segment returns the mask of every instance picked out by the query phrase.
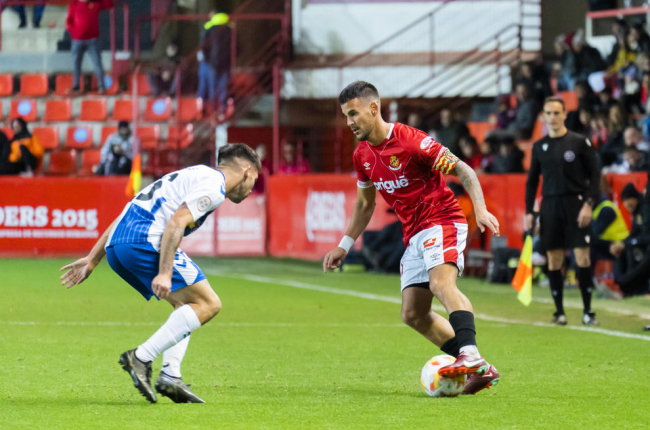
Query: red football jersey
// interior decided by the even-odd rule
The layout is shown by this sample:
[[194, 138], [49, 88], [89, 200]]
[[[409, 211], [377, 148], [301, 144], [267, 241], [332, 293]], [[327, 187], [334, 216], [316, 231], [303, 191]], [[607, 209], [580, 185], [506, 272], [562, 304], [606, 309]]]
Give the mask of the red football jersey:
[[449, 174], [459, 161], [448, 149], [421, 131], [399, 123], [393, 123], [386, 139], [378, 146], [372, 146], [366, 141], [360, 142], [353, 155], [354, 166], [357, 173], [358, 187], [365, 188], [375, 186], [380, 192], [385, 201], [393, 207], [403, 226], [404, 241], [407, 248], [410, 238], [421, 231], [439, 225], [467, 222], [463, 213], [452, 192], [446, 185], [442, 174]]

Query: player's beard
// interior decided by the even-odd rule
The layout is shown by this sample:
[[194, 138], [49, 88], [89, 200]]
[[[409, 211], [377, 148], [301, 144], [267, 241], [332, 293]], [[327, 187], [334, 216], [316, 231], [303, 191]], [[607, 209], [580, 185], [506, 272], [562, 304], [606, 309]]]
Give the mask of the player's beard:
[[229, 198], [232, 202], [237, 204], [243, 201], [250, 193], [245, 190], [243, 182], [242, 182], [234, 189], [232, 194]]

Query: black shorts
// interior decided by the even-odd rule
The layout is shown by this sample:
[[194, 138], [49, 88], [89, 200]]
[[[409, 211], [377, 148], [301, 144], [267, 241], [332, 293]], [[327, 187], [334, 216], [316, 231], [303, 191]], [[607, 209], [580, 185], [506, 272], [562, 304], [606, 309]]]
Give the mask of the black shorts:
[[579, 213], [585, 201], [579, 196], [572, 195], [570, 196], [548, 197], [542, 198], [540, 213], [540, 243], [543, 250], [546, 251], [558, 249], [568, 249], [589, 247], [591, 239], [591, 225], [584, 228], [579, 228], [577, 220]]

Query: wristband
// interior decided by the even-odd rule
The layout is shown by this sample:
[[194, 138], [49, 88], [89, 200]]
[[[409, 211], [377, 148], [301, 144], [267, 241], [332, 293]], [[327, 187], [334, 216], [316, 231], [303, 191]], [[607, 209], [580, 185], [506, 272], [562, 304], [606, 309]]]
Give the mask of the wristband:
[[341, 240], [338, 246], [343, 249], [347, 252], [349, 252], [349, 251], [353, 245], [355, 240], [349, 236], [345, 235]]

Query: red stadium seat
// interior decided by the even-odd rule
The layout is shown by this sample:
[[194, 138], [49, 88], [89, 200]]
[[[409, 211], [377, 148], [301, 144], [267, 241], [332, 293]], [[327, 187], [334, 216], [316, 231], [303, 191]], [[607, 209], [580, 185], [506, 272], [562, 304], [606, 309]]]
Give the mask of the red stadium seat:
[[[102, 94], [109, 95], [114, 95], [118, 94], [119, 90], [119, 83], [118, 78], [110, 75], [104, 75], [105, 90], [107, 90]], [[98, 90], [97, 79], [95, 75], [93, 75], [91, 83], [91, 89], [94, 93]]]
[[49, 175], [71, 175], [75, 173], [77, 169], [77, 162], [76, 151], [73, 149], [63, 149], [59, 150], [56, 150], [49, 153], [49, 165], [46, 174]]
[[572, 91], [564, 91], [558, 93], [559, 98], [563, 100], [565, 104], [567, 112], [572, 111], [577, 111], [579, 102], [576, 92]]
[[[151, 94], [151, 89], [146, 75], [142, 74], [137, 74], [138, 95], [143, 96]], [[132, 75], [128, 80], [127, 89], [130, 95], [132, 93], [133, 85], [133, 81], [134, 77]]]
[[53, 149], [58, 147], [60, 142], [59, 135], [59, 128], [56, 126], [45, 126], [43, 127], [34, 127], [32, 131], [33, 136], [38, 139], [39, 142], [44, 149]]
[[137, 128], [136, 136], [140, 139], [141, 145], [141, 149], [154, 149], [157, 147], [160, 133], [159, 127], [157, 124], [152, 126], [142, 126]]
[[103, 128], [102, 126], [100, 146], [103, 146], [109, 136], [117, 132], [117, 126], [104, 126]]
[[85, 99], [81, 101], [81, 110], [79, 118], [82, 121], [102, 121], [106, 120], [107, 116], [107, 100], [104, 98], [97, 98], [95, 99]]
[[20, 81], [20, 90], [19, 95], [28, 97], [33, 96], [42, 96], [47, 95], [49, 89], [48, 80], [48, 75], [44, 73], [38, 74], [25, 74], [21, 76]]
[[133, 121], [133, 104], [132, 99], [120, 99], [115, 101], [112, 114], [112, 120], [119, 121]]
[[487, 134], [491, 131], [495, 129], [496, 124], [491, 123], [487, 122], [468, 122], [467, 124], [468, 130], [469, 128], [470, 135], [476, 139], [478, 143], [483, 143]]
[[[58, 96], [65, 96], [69, 95], [70, 91], [72, 90], [73, 84], [73, 76], [70, 74], [62, 74], [56, 76], [55, 81], [55, 94]], [[83, 91], [84, 89], [84, 81], [82, 78], [80, 81], [80, 90]]]
[[189, 122], [202, 119], [203, 115], [203, 100], [199, 98], [181, 98], [179, 102], [178, 108], [178, 112], [180, 116], [180, 122]]
[[9, 96], [13, 94], [13, 83], [14, 79], [12, 74], [0, 74], [0, 96]]
[[1, 131], [8, 137], [6, 138], [12, 139], [13, 137], [13, 131], [11, 127], [0, 127], [0, 131]]
[[168, 137], [166, 142], [165, 149], [178, 149], [178, 145], [180, 142], [180, 148], [182, 149], [188, 146], [192, 143], [194, 137], [193, 134], [193, 127], [190, 123], [185, 126], [180, 128], [180, 134], [179, 131], [179, 127], [175, 126], [170, 126], [168, 130]]
[[81, 156], [81, 167], [79, 171], [79, 176], [92, 176], [93, 174], [92, 168], [100, 163], [101, 159], [101, 149], [91, 149], [82, 151]]
[[35, 99], [13, 99], [11, 102], [11, 106], [9, 119], [12, 120], [16, 118], [21, 117], [27, 122], [31, 122], [35, 121], [38, 117], [37, 107], [37, 103]]
[[72, 106], [71, 99], [61, 99], [57, 100], [47, 100], [45, 104], [45, 109], [44, 122], [66, 122], [72, 120]]
[[88, 148], [92, 147], [93, 143], [93, 132], [92, 127], [88, 126], [71, 126], [67, 128], [66, 141], [66, 147], [71, 148], [75, 148], [79, 149]]
[[154, 122], [165, 121], [169, 121], [171, 118], [171, 100], [168, 96], [167, 98], [147, 99], [145, 112], [144, 116], [144, 120]]

